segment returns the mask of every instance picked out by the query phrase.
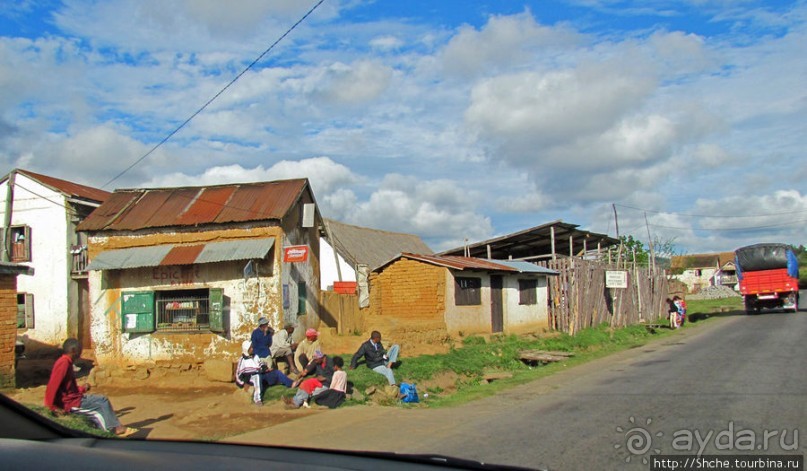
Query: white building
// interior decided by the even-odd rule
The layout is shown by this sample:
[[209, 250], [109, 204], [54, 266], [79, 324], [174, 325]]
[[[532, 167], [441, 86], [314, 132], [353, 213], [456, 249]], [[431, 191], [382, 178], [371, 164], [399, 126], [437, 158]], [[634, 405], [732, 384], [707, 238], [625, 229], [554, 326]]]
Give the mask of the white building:
[[56, 346], [69, 337], [78, 337], [85, 347], [90, 347], [88, 286], [86, 270], [86, 245], [75, 229], [76, 225], [104, 201], [110, 194], [105, 191], [16, 168], [0, 181], [0, 210], [3, 222], [3, 260], [22, 264], [34, 268], [35, 276], [18, 277], [18, 333], [25, 341], [27, 350], [31, 351], [45, 345]]

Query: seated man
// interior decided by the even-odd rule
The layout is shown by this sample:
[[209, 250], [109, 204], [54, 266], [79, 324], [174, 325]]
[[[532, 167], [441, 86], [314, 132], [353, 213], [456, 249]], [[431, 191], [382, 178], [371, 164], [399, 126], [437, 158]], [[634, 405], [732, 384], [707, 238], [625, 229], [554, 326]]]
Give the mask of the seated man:
[[401, 348], [397, 345], [393, 345], [387, 353], [381, 343], [381, 334], [377, 331], [373, 331], [369, 340], [365, 341], [359, 348], [352, 358], [350, 368], [354, 369], [358, 366], [358, 361], [363, 357], [368, 367], [374, 371], [385, 376], [391, 386], [397, 385], [392, 369], [392, 367], [397, 360]]
[[295, 329], [293, 325], [287, 323], [284, 328], [275, 333], [272, 339], [272, 344], [270, 348], [272, 359], [276, 361], [278, 359], [285, 358], [289, 366], [291, 373], [296, 375], [300, 374], [300, 371], [295, 364], [293, 356], [293, 352], [297, 348], [298, 344], [292, 341], [292, 335]]
[[313, 354], [313, 358], [302, 372], [300, 378], [307, 377], [316, 377], [325, 387], [329, 386], [335, 371], [334, 366], [334, 360], [318, 350]]
[[261, 317], [258, 322], [258, 327], [251, 333], [251, 341], [254, 352], [265, 364], [272, 365], [270, 348], [272, 344], [273, 332], [269, 324], [269, 320], [265, 317]]
[[314, 352], [318, 350], [322, 350], [320, 342], [318, 339], [319, 332], [312, 328], [308, 328], [305, 333], [305, 339], [299, 343], [294, 357], [295, 365], [298, 370], [303, 370], [308, 364], [312, 360]]
[[138, 430], [121, 425], [107, 397], [93, 394], [85, 394], [90, 388], [89, 384], [79, 387], [76, 381], [73, 364], [76, 359], [80, 358], [82, 349], [78, 339], [70, 338], [63, 343], [63, 354], [54, 364], [45, 392], [44, 404], [55, 414], [59, 415], [68, 413], [85, 415], [98, 425], [101, 429], [112, 432], [121, 437], [127, 437], [137, 432]]
[[291, 379], [276, 369], [270, 369], [254, 352], [251, 341], [247, 340], [242, 343], [242, 355], [236, 368], [235, 379], [237, 385], [242, 388], [247, 384], [251, 384], [254, 388], [253, 393], [253, 400], [255, 404], [261, 406], [263, 405], [262, 396], [264, 386], [269, 387], [278, 384], [291, 388], [293, 383]]

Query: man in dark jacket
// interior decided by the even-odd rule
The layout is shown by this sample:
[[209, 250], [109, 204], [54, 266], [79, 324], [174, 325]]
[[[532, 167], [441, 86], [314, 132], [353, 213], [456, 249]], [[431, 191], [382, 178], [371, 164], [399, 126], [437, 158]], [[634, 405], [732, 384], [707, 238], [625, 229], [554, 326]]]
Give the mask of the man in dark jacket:
[[272, 345], [273, 332], [269, 324], [269, 320], [265, 317], [261, 317], [258, 323], [258, 327], [251, 333], [251, 344], [256, 355], [268, 366], [272, 366], [272, 361], [270, 348]]
[[352, 358], [350, 368], [354, 369], [358, 366], [358, 361], [363, 357], [367, 366], [374, 371], [385, 376], [390, 385], [397, 385], [392, 369], [392, 367], [397, 360], [401, 348], [397, 345], [391, 346], [389, 352], [386, 351], [381, 343], [381, 334], [377, 331], [373, 331], [369, 340], [365, 341], [359, 348]]

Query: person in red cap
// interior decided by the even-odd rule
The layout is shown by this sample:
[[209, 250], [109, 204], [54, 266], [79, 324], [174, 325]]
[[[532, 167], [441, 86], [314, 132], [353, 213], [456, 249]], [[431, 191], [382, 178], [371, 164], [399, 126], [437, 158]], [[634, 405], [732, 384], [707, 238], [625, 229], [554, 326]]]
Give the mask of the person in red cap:
[[319, 332], [313, 328], [308, 328], [305, 333], [305, 339], [298, 344], [297, 349], [295, 353], [294, 360], [296, 368], [301, 372], [308, 365], [313, 358], [315, 352], [318, 350], [322, 351], [321, 344], [318, 338]]

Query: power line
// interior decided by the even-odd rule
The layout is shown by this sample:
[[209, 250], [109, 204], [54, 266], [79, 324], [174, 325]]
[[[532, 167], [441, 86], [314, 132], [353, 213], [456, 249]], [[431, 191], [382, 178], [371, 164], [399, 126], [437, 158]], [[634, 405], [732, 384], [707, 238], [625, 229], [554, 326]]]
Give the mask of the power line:
[[205, 109], [256, 64], [280, 42], [288, 35], [320, 6], [326, 0], [320, 0], [310, 9], [295, 23], [266, 49], [211, 98], [190, 116], [147, 152], [140, 157], [118, 174], [104, 184], [101, 188], [104, 188], [120, 178], [144, 160], [182, 129], [192, 120]]
[[639, 211], [644, 211], [659, 214], [669, 214], [687, 217], [710, 218], [753, 218], [773, 216], [807, 213], [807, 209], [783, 212], [772, 213], [753, 215], [711, 215], [691, 214], [656, 210], [641, 208], [620, 204], [616, 204], [616, 206]]
[[652, 227], [681, 230], [704, 231], [712, 231], [716, 232], [731, 231], [741, 231], [761, 229], [782, 227], [786, 227], [801, 224], [807, 222], [807, 218], [802, 220], [791, 221], [787, 223], [742, 227], [720, 228], [705, 228], [685, 227], [650, 224]]

